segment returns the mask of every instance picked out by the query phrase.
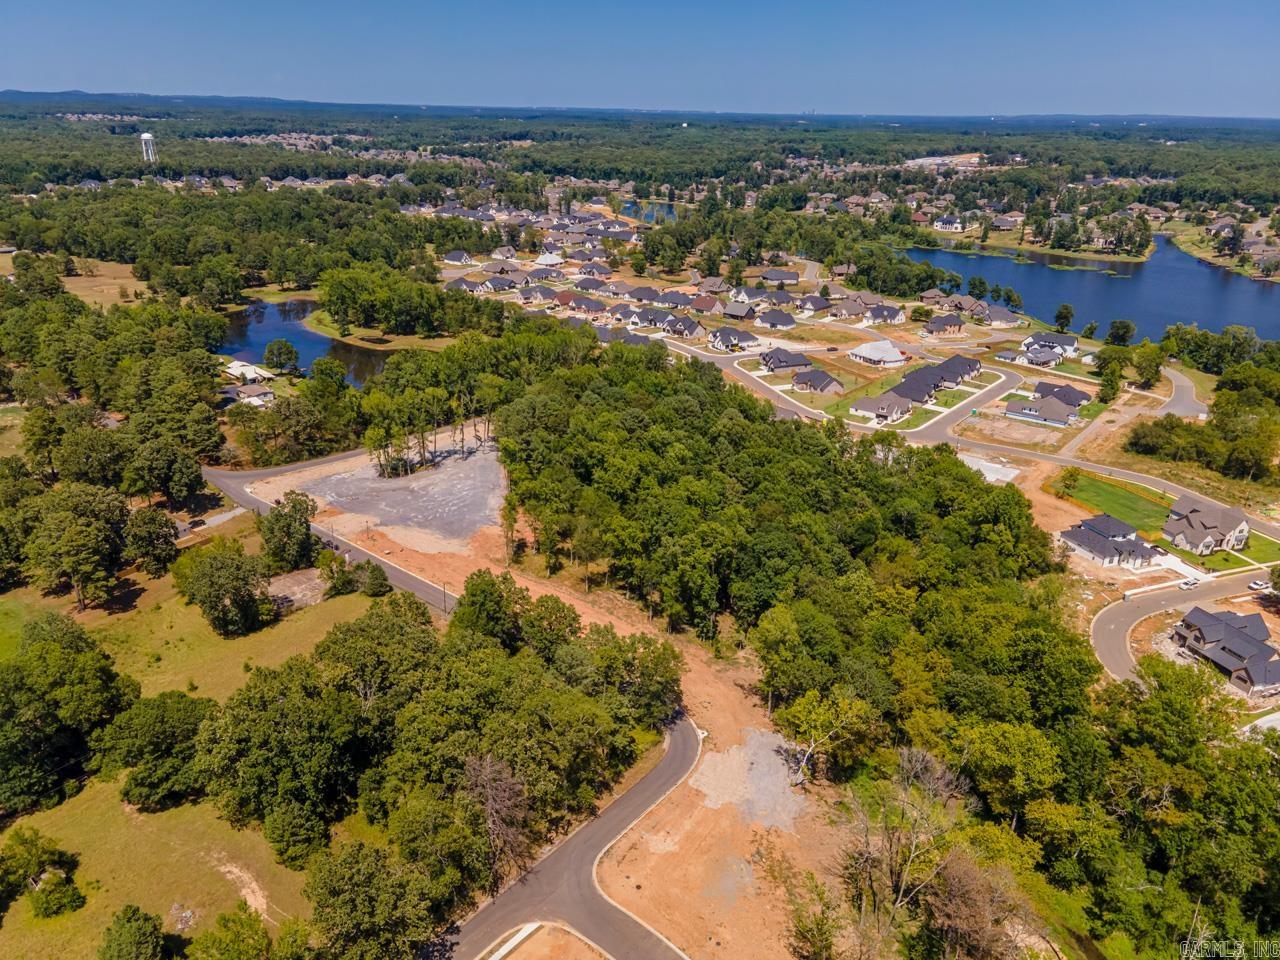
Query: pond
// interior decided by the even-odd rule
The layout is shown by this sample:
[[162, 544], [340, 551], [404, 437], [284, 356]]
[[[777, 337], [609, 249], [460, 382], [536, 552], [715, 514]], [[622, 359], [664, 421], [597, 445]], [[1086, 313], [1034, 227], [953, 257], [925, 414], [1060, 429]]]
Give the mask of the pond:
[[628, 200], [623, 202], [619, 212], [623, 215], [644, 222], [653, 224], [677, 219], [679, 215], [678, 207], [674, 203], [648, 200], [642, 201]]
[[1071, 258], [1038, 252], [1025, 255], [1030, 263], [1003, 256], [948, 250], [910, 249], [907, 255], [968, 278], [977, 274], [993, 284], [1012, 287], [1022, 296], [1026, 313], [1050, 322], [1060, 303], [1070, 303], [1075, 310], [1074, 330], [1096, 320], [1103, 335], [1111, 319], [1133, 320], [1141, 337], [1158, 340], [1167, 326], [1177, 323], [1196, 324], [1202, 329], [1218, 331], [1229, 325], [1253, 326], [1264, 339], [1280, 338], [1280, 284], [1253, 280], [1197, 259], [1179, 250], [1166, 236], [1157, 236], [1152, 257], [1144, 263], [1125, 263]]
[[381, 370], [389, 353], [335, 340], [307, 328], [302, 321], [315, 307], [315, 302], [308, 299], [294, 299], [277, 303], [255, 300], [242, 309], [230, 313], [227, 334], [221, 352], [238, 359], [257, 364], [261, 363], [266, 346], [275, 339], [286, 339], [298, 350], [300, 367], [306, 371], [316, 359], [327, 356], [339, 360], [346, 368], [348, 381], [359, 386]]

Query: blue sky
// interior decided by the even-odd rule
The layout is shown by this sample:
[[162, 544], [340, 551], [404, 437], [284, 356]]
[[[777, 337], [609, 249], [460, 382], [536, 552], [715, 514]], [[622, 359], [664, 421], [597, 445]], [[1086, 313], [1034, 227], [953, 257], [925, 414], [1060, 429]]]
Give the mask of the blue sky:
[[1273, 66], [1280, 35], [1280, 2], [1229, 4], [1204, 0], [1089, 0], [1068, 4], [1029, 0], [919, 0], [909, 3], [733, 0], [539, 3], [354, 0], [283, 4], [264, 0], [221, 0], [206, 4], [136, 0], [119, 5], [64, 0], [53, 4], [7, 4], [0, 16], [0, 88], [274, 96], [325, 101], [883, 114], [1144, 113], [1227, 116], [1280, 116]]

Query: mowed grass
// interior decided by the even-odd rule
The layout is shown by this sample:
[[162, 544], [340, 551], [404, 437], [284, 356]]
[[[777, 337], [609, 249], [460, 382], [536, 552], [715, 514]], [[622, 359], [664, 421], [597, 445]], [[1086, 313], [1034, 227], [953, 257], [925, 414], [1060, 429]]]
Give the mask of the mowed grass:
[[1246, 549], [1239, 551], [1242, 555], [1257, 563], [1269, 563], [1280, 561], [1280, 542], [1264, 536], [1253, 531], [1250, 535]]
[[302, 894], [304, 875], [277, 864], [267, 843], [256, 829], [237, 830], [217, 818], [215, 809], [207, 802], [152, 814], [140, 814], [119, 801], [119, 783], [94, 780], [79, 794], [52, 809], [21, 818], [16, 825], [36, 827], [80, 859], [75, 879], [88, 900], [81, 910], [50, 919], [35, 919], [24, 897], [10, 905], [0, 928], [0, 956], [31, 960], [95, 957], [102, 934], [116, 911], [130, 903], [162, 917], [166, 931], [174, 932], [177, 919], [186, 910], [195, 914], [187, 936], [209, 927], [217, 914], [231, 910], [241, 898], [264, 912], [271, 926], [293, 916], [309, 917], [310, 906]]
[[[1087, 509], [1109, 514], [1129, 524], [1144, 533], [1153, 534], [1161, 530], [1166, 520], [1172, 500], [1154, 491], [1140, 491], [1135, 488], [1117, 483], [1093, 473], [1082, 472], [1074, 488], [1067, 494], [1067, 498]], [[1050, 492], [1060, 493], [1062, 473], [1059, 473], [1050, 484]]]
[[[246, 666], [276, 667], [291, 656], [308, 654], [333, 625], [356, 618], [367, 609], [370, 600], [357, 594], [339, 597], [297, 610], [269, 627], [244, 637], [221, 638], [210, 628], [197, 606], [187, 604], [175, 589], [170, 575], [155, 580], [133, 571], [126, 589], [134, 605], [121, 613], [94, 608], [79, 614], [67, 596], [47, 596], [32, 587], [14, 589], [0, 597], [0, 658], [15, 650], [22, 624], [41, 611], [51, 610], [71, 614], [100, 640], [120, 671], [139, 679], [144, 696], [171, 689], [186, 690], [223, 700], [245, 683]], [[251, 554], [259, 546], [251, 516], [245, 515], [218, 527], [214, 532], [243, 540]]]

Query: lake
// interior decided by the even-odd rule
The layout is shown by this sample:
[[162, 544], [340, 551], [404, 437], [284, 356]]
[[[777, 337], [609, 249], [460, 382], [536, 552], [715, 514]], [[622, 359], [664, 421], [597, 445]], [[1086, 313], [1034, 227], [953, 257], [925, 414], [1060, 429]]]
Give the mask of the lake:
[[643, 201], [628, 200], [623, 202], [620, 211], [622, 215], [651, 224], [677, 219], [679, 214], [676, 205], [672, 203], [651, 200]]
[[[1111, 319], [1127, 319], [1135, 322], [1139, 336], [1158, 340], [1167, 326], [1181, 322], [1216, 331], [1233, 324], [1255, 328], [1262, 338], [1280, 339], [1280, 284], [1249, 279], [1197, 259], [1179, 250], [1167, 237], [1156, 236], [1153, 256], [1145, 263], [1125, 263], [1071, 258], [1037, 252], [1025, 254], [1032, 262], [1017, 262], [1011, 257], [945, 250], [910, 249], [907, 255], [968, 278], [977, 274], [993, 284], [1013, 287], [1023, 298], [1025, 312], [1050, 323], [1060, 303], [1070, 303], [1075, 309], [1074, 330], [1094, 320], [1103, 336]], [[1055, 270], [1055, 266], [1092, 268]]]
[[294, 299], [277, 303], [255, 300], [242, 309], [230, 313], [227, 334], [221, 352], [238, 359], [257, 364], [261, 364], [266, 346], [275, 339], [286, 339], [298, 350], [300, 367], [307, 370], [315, 360], [327, 356], [339, 360], [347, 368], [347, 379], [358, 387], [381, 370], [385, 362], [387, 352], [334, 340], [307, 328], [302, 321], [315, 307], [315, 302], [307, 299]]

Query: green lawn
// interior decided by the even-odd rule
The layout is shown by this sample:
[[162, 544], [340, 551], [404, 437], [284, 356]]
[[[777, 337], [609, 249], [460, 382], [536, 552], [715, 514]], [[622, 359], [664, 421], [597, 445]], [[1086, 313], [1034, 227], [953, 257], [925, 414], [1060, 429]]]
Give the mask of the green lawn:
[[976, 395], [972, 392], [960, 389], [947, 389], [937, 393], [935, 397], [935, 401], [937, 405], [949, 408], [956, 406], [967, 401], [971, 401]]
[[924, 407], [916, 407], [908, 417], [898, 423], [890, 425], [889, 429], [904, 430], [910, 430], [922, 426], [930, 421], [935, 417], [941, 415], [939, 411], [928, 409]]
[[1092, 401], [1085, 404], [1078, 410], [1078, 414], [1081, 419], [1090, 420], [1094, 419], [1107, 409], [1108, 405], [1097, 401]]
[[1018, 391], [1011, 391], [1000, 398], [1000, 402], [1008, 402], [1012, 400], [1026, 400], [1030, 398], [1027, 393]]
[[120, 802], [117, 783], [93, 780], [76, 796], [54, 808], [22, 818], [17, 824], [39, 828], [80, 859], [75, 879], [88, 901], [82, 909], [50, 919], [35, 919], [25, 898], [15, 901], [4, 915], [0, 931], [0, 957], [42, 959], [95, 957], [100, 940], [114, 913], [129, 903], [162, 917], [166, 931], [173, 932], [176, 917], [189, 909], [195, 917], [187, 936], [207, 928], [218, 913], [230, 911], [242, 897], [265, 911], [269, 920], [276, 923], [289, 916], [308, 916], [311, 910], [301, 891], [305, 876], [275, 863], [271, 849], [257, 829], [237, 830], [218, 818], [211, 803], [190, 804], [159, 813], [141, 814]]
[[[1158, 533], [1164, 525], [1172, 499], [1158, 493], [1124, 485], [1092, 473], [1082, 472], [1076, 485], [1068, 494], [1068, 498], [1087, 509], [1109, 514], [1148, 534]], [[1049, 484], [1051, 492], [1060, 492], [1061, 472]]]
[[1167, 540], [1160, 540], [1159, 545], [1174, 555], [1209, 572], [1218, 572], [1241, 569], [1249, 565], [1247, 561], [1234, 554], [1222, 551], [1205, 556], [1200, 556], [1174, 546]]
[[984, 386], [988, 386], [997, 382], [1000, 375], [993, 371], [985, 371], [974, 378], [973, 382]]
[[1257, 563], [1268, 563], [1280, 561], [1280, 542], [1254, 532], [1249, 537], [1248, 545], [1245, 549], [1237, 552]]

